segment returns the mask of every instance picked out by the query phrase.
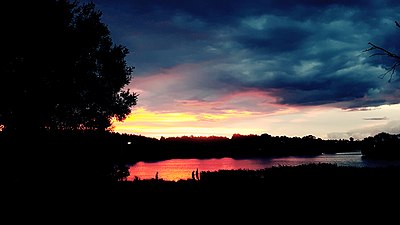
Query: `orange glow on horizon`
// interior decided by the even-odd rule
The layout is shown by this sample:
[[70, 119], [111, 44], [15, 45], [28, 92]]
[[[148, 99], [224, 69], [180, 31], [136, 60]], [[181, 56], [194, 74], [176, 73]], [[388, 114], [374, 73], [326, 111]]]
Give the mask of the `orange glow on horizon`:
[[[119, 122], [113, 119], [114, 132], [140, 134], [151, 137], [170, 137], [190, 135], [211, 136], [221, 136], [230, 137], [233, 133], [237, 133], [238, 131], [224, 125], [224, 124], [233, 122], [239, 119], [254, 116], [258, 116], [258, 113], [251, 112], [247, 111], [227, 110], [222, 111], [220, 114], [204, 113], [195, 114], [191, 113], [151, 112], [144, 108], [136, 108], [123, 122]], [[262, 133], [264, 130], [257, 128], [246, 128], [242, 127], [240, 130], [241, 134], [251, 134]]]
[[167, 124], [170, 123], [198, 122], [204, 120], [225, 120], [234, 118], [243, 117], [254, 115], [258, 115], [259, 113], [252, 112], [248, 111], [228, 110], [222, 110], [220, 114], [204, 113], [195, 114], [193, 113], [187, 113], [165, 112], [151, 112], [144, 108], [138, 108], [134, 110], [123, 122], [119, 122], [113, 119], [112, 123], [118, 123], [118, 125], [122, 125], [123, 123], [127, 123], [134, 122], [138, 124], [141, 124], [145, 122], [148, 122], [152, 124], [163, 123]]
[[195, 115], [188, 114], [184, 113], [168, 113], [159, 112], [161, 113], [151, 112], [143, 108], [139, 108], [137, 109], [132, 111], [132, 113], [126, 118], [124, 122], [142, 122], [163, 123], [167, 123], [186, 122], [195, 121], [197, 120]]
[[[358, 139], [373, 135], [379, 132], [384, 131], [393, 133], [398, 130], [400, 122], [398, 118], [400, 110], [400, 104], [395, 105], [382, 106], [374, 110], [356, 111], [346, 111], [328, 106], [308, 107], [302, 107], [284, 106], [280, 108], [275, 108], [275, 111], [264, 112], [250, 111], [235, 109], [228, 109], [216, 111], [201, 112], [181, 111], [176, 112], [154, 111], [148, 109], [144, 107], [139, 107], [134, 109], [127, 119], [122, 122], [113, 121], [114, 132], [139, 135], [156, 138], [166, 137], [195, 136], [219, 136], [231, 138], [233, 134], [239, 134], [246, 135], [253, 134], [260, 135], [266, 133], [277, 136], [301, 137], [309, 134], [325, 139], [331, 139], [336, 137], [345, 138], [352, 137]], [[363, 118], [377, 117], [384, 116], [385, 120], [364, 120]]]

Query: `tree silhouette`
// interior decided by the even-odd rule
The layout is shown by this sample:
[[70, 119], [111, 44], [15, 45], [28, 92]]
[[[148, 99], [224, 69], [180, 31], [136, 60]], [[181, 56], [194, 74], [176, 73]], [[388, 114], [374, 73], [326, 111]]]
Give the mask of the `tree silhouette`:
[[137, 95], [125, 87], [132, 79], [133, 67], [127, 65], [125, 58], [129, 52], [125, 46], [114, 44], [111, 38], [109, 29], [101, 20], [102, 13], [96, 9], [93, 3], [70, 2], [66, 0], [50, 0], [38, 1], [16, 0], [3, 3], [0, 17], [2, 34], [0, 66], [0, 126], [5, 131], [24, 133], [40, 130], [106, 130], [111, 127], [113, 118], [122, 121], [130, 114], [132, 106], [136, 105]]
[[[386, 72], [381, 75], [380, 77], [383, 78], [388, 75], [389, 75], [389, 82], [391, 81], [396, 71], [396, 68], [400, 66], [400, 55], [397, 54], [384, 48], [370, 42], [368, 43], [371, 47], [365, 50], [366, 51], [370, 51], [375, 52], [370, 55], [371, 56], [386, 56], [394, 60], [394, 61], [390, 67], [386, 68]], [[395, 25], [399, 28], [400, 28], [400, 25], [398, 21], [395, 21]]]

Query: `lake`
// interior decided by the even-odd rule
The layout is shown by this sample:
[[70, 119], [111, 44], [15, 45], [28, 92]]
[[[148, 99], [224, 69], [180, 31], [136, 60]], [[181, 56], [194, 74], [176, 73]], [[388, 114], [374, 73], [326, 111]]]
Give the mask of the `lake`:
[[198, 170], [199, 174], [202, 171], [211, 171], [239, 169], [245, 169], [254, 170], [268, 168], [275, 166], [293, 166], [312, 163], [333, 163], [339, 166], [373, 167], [392, 166], [400, 166], [400, 161], [373, 160], [362, 158], [361, 152], [350, 152], [348, 153], [324, 154], [316, 156], [299, 156], [279, 157], [267, 158], [245, 159], [222, 158], [200, 159], [174, 159], [151, 162], [138, 162], [129, 166], [130, 175], [128, 176], [128, 180], [134, 180], [136, 177], [140, 179], [150, 179], [155, 178], [157, 173], [158, 179], [177, 181], [181, 179], [192, 179], [192, 172]]

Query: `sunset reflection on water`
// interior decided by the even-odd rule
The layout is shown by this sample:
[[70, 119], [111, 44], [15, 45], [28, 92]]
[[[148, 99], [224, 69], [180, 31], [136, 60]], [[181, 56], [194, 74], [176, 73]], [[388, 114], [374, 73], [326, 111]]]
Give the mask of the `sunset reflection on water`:
[[135, 164], [130, 166], [129, 170], [130, 174], [127, 180], [134, 180], [136, 176], [141, 179], [151, 179], [156, 177], [156, 173], [158, 172], [158, 178], [160, 179], [177, 181], [181, 179], [192, 179], [192, 172], [198, 170], [199, 174], [202, 171], [216, 171], [222, 169], [230, 170], [231, 169], [260, 169], [265, 168], [265, 164], [261, 161], [244, 159], [240, 160], [229, 158], [220, 158], [218, 159], [174, 159], [156, 162], [139, 162]]
[[341, 166], [372, 167], [387, 166], [400, 166], [400, 161], [370, 160], [362, 159], [361, 152], [352, 152], [354, 153], [339, 154], [323, 154], [315, 156], [295, 156], [279, 157], [265, 158], [243, 159], [223, 158], [201, 159], [175, 159], [153, 162], [139, 162], [129, 166], [129, 170], [130, 174], [127, 179], [131, 181], [136, 177], [140, 179], [155, 179], [157, 171], [159, 179], [175, 181], [190, 179], [192, 178], [192, 172], [198, 170], [199, 174], [203, 171], [212, 171], [238, 169], [245, 169], [254, 170], [268, 168], [275, 166], [293, 166], [310, 163], [332, 163]]

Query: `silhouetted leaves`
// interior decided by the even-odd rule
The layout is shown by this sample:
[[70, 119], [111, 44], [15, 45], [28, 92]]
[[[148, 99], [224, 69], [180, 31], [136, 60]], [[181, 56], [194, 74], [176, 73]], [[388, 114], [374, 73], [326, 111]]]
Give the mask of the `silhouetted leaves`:
[[27, 0], [17, 0], [3, 2], [0, 17], [0, 26], [2, 37], [0, 56], [0, 136], [4, 173], [9, 180], [40, 183], [109, 180], [121, 180], [129, 171], [118, 163], [121, 144], [108, 132], [114, 119], [122, 121], [131, 113], [131, 107], [136, 104], [137, 95], [126, 88], [132, 78], [133, 67], [127, 65], [125, 57], [130, 53], [125, 46], [113, 43], [108, 26], [101, 21], [102, 14], [93, 3], [82, 3], [78, 1], [58, 0], [31, 1]]
[[27, 132], [40, 129], [55, 130], [104, 130], [110, 127], [112, 118], [123, 120], [131, 111], [131, 107], [136, 104], [137, 95], [123, 88], [131, 81], [133, 67], [127, 65], [125, 59], [129, 52], [127, 48], [121, 45], [116, 45], [112, 42], [107, 25], [101, 22], [101, 12], [95, 9], [94, 3], [81, 4], [64, 0], [30, 1], [18, 0], [9, 1], [2, 6], [1, 24], [3, 37], [1, 54], [0, 101], [0, 122], [5, 130]]

